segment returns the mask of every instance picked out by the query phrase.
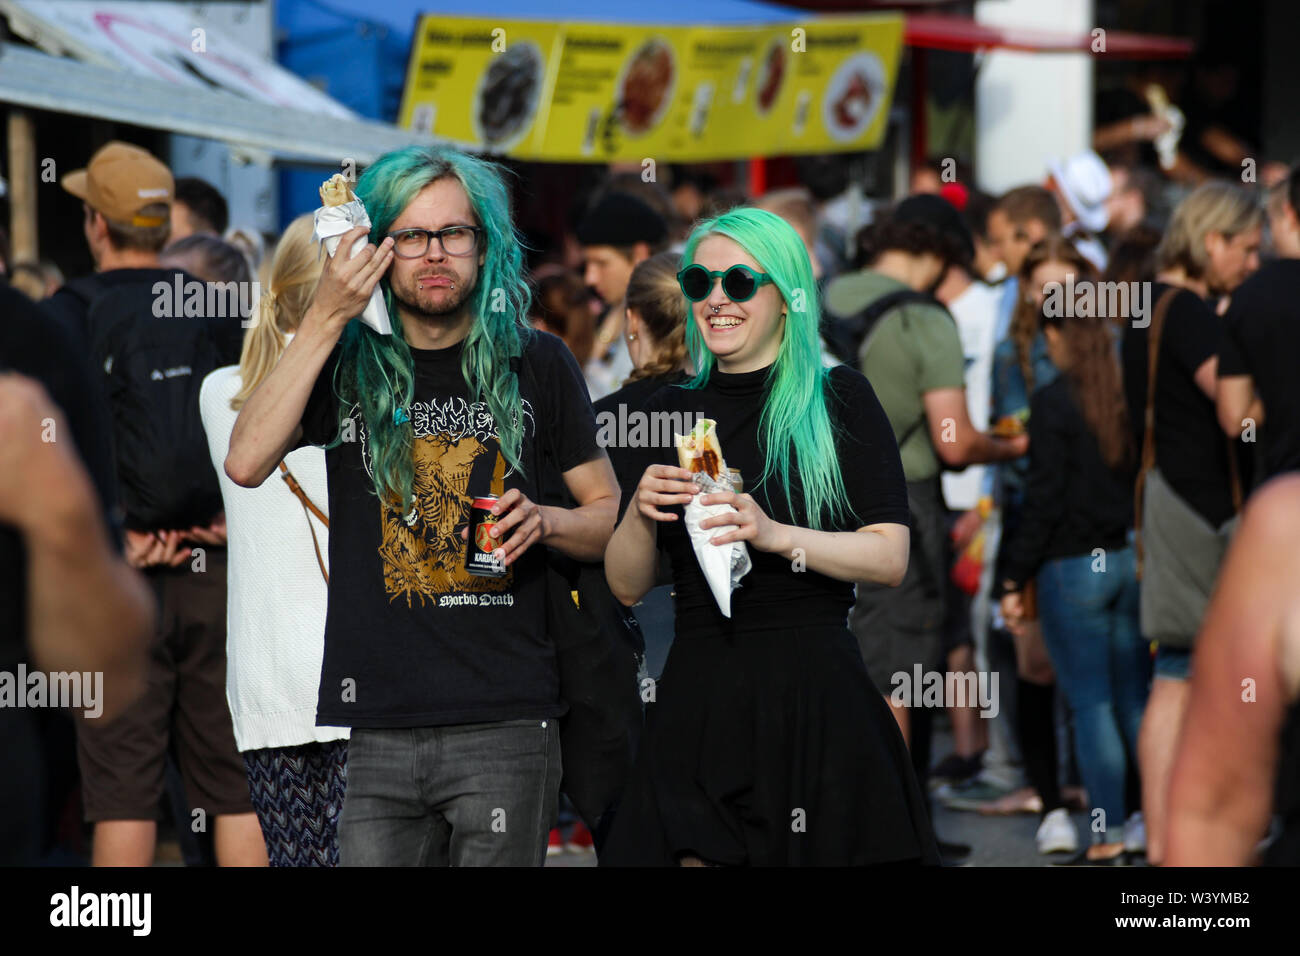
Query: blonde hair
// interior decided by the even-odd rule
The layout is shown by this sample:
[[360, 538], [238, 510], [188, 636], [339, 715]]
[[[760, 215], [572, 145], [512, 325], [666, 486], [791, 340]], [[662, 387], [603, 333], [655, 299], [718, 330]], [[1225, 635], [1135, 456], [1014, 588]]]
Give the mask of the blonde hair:
[[663, 375], [683, 367], [686, 361], [685, 326], [687, 319], [687, 304], [676, 277], [681, 264], [681, 255], [667, 250], [640, 262], [631, 273], [626, 293], [626, 308], [637, 312], [649, 336], [656, 345], [654, 356], [626, 377], [624, 384], [641, 379]]
[[817, 236], [817, 215], [816, 206], [810, 191], [803, 187], [792, 187], [771, 192], [754, 201], [753, 206], [772, 212], [785, 220], [804, 236]]
[[314, 218], [310, 213], [295, 219], [285, 230], [269, 260], [263, 264], [261, 279], [262, 292], [252, 326], [245, 335], [239, 365], [241, 388], [231, 401], [231, 408], [238, 411], [276, 365], [286, 346], [286, 337], [298, 328], [318, 281], [323, 266], [319, 248], [314, 239]]
[[1216, 232], [1228, 239], [1262, 224], [1263, 213], [1251, 194], [1239, 186], [1227, 182], [1211, 181], [1198, 187], [1176, 206], [1163, 238], [1156, 250], [1156, 267], [1161, 271], [1181, 267], [1192, 280], [1202, 278], [1210, 266], [1204, 240], [1209, 233]]

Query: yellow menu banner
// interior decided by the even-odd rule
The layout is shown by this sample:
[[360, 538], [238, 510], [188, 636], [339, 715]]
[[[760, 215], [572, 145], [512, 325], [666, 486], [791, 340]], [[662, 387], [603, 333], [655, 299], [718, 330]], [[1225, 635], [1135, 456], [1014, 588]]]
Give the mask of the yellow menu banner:
[[827, 16], [760, 26], [697, 27], [511, 20], [427, 15], [420, 22], [408, 68], [399, 124], [473, 149], [522, 159], [567, 162], [712, 161], [770, 155], [855, 151], [877, 147], [884, 135], [902, 48], [903, 20], [899, 15]]

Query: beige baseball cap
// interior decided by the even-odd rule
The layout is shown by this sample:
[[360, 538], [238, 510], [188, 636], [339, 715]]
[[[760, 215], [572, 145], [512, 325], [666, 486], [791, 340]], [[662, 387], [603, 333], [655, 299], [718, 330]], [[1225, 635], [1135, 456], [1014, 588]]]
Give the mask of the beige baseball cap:
[[161, 203], [170, 206], [174, 196], [174, 181], [169, 168], [144, 149], [119, 141], [111, 141], [93, 155], [86, 169], [76, 170], [64, 176], [61, 183], [65, 190], [84, 201], [112, 222], [142, 227], [160, 226], [169, 221], [167, 217], [139, 216], [140, 210], [147, 206]]

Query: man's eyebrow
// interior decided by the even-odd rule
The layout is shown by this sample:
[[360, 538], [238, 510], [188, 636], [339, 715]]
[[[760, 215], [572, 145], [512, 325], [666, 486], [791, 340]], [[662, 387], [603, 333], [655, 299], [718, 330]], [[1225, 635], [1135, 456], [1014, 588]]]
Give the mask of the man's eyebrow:
[[[474, 223], [465, 222], [457, 220], [438, 227], [429, 229], [429, 231], [439, 231], [443, 229], [459, 227], [465, 228], [474, 227]], [[393, 226], [390, 231], [402, 231], [410, 229], [420, 229], [429, 228], [411, 224], [413, 225]]]

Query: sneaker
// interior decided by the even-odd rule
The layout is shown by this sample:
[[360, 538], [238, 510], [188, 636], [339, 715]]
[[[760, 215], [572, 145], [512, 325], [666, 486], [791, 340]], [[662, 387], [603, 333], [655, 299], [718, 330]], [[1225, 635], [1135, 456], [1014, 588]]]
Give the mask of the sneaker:
[[1077, 832], [1066, 808], [1058, 808], [1046, 814], [1038, 828], [1035, 839], [1039, 854], [1064, 853], [1076, 853], [1078, 849]]
[[1125, 822], [1124, 831], [1124, 840], [1126, 852], [1137, 854], [1146, 854], [1146, 831], [1143, 813], [1139, 811], [1134, 811]]
[[931, 769], [930, 782], [930, 790], [936, 790], [945, 782], [955, 783], [964, 782], [977, 774], [982, 767], [983, 751], [970, 757], [962, 757], [954, 753], [950, 754]]
[[594, 852], [594, 843], [591, 833], [585, 824], [579, 822], [574, 825], [568, 840], [564, 842], [564, 849], [571, 853], [587, 853]]
[[978, 811], [981, 806], [1005, 796], [1007, 791], [995, 785], [976, 778], [972, 778], [963, 782], [950, 784], [936, 789], [935, 796], [944, 807], [954, 810]]
[[559, 829], [555, 828], [550, 831], [547, 849], [547, 856], [550, 857], [559, 855], [563, 853], [565, 848], [564, 843]]

